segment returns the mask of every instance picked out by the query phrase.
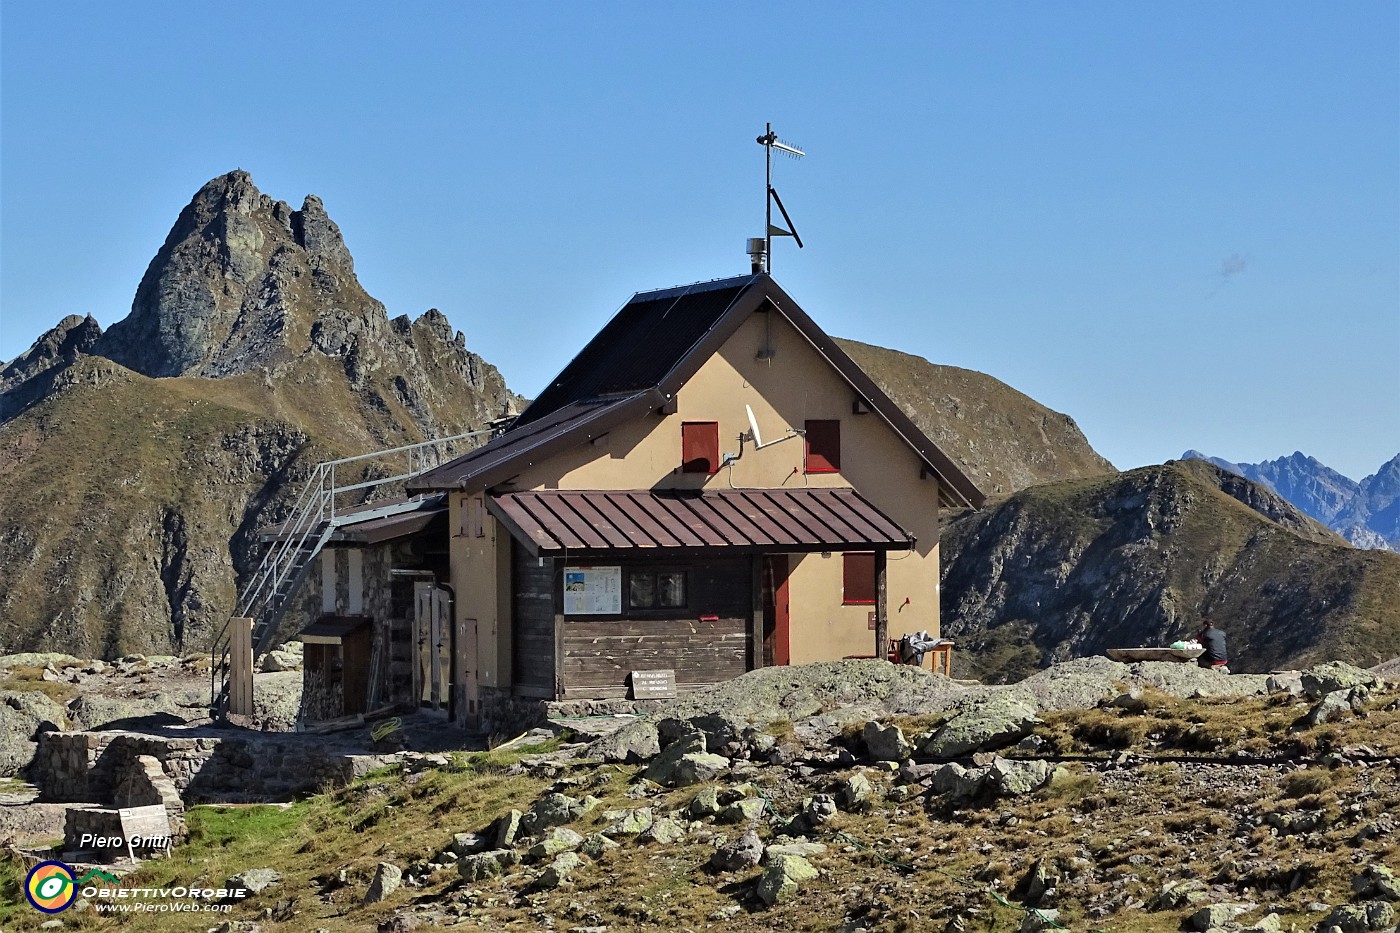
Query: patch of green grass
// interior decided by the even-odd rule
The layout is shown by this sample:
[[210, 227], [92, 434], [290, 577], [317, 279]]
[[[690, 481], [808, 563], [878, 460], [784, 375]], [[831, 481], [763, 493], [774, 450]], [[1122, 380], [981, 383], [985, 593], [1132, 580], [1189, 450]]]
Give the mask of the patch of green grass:
[[62, 681], [48, 681], [43, 678], [44, 668], [35, 666], [16, 666], [0, 673], [0, 689], [21, 692], [41, 693], [63, 707], [81, 693], [76, 685]]

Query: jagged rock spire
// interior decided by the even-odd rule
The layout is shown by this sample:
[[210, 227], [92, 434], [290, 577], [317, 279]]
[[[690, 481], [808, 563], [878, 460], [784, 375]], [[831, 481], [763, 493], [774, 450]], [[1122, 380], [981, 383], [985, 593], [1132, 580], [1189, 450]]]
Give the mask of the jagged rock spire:
[[111, 326], [95, 351], [148, 376], [226, 376], [270, 366], [308, 350], [312, 328], [325, 317], [336, 318], [337, 329], [361, 330], [366, 321], [385, 321], [384, 307], [365, 293], [355, 276], [353, 261], [336, 224], [328, 216], [320, 199], [309, 195], [298, 212], [258, 191], [247, 171], [236, 170], [205, 183], [183, 211], [140, 282], [129, 317]]

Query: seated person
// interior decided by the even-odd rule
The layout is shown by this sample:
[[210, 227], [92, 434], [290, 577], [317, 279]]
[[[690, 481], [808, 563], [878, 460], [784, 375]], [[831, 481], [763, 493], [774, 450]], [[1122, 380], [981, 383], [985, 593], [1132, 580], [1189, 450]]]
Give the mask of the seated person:
[[1222, 673], [1229, 673], [1225, 633], [1214, 626], [1213, 622], [1208, 618], [1202, 620], [1202, 626], [1196, 637], [1206, 650], [1198, 659], [1199, 666], [1212, 669]]

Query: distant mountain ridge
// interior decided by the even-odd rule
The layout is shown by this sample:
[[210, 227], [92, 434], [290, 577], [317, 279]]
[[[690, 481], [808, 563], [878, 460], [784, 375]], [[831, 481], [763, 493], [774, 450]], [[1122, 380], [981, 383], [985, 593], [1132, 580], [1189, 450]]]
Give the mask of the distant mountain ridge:
[[1236, 463], [1188, 449], [1181, 459], [1200, 459], [1254, 481], [1279, 494], [1306, 513], [1339, 533], [1356, 547], [1400, 551], [1400, 453], [1382, 466], [1377, 472], [1357, 483], [1302, 452], [1259, 463]]
[[974, 676], [1007, 683], [1038, 667], [1119, 647], [1160, 646], [1191, 635], [1204, 615], [1216, 619], [1228, 634], [1233, 669], [1254, 672], [1305, 666], [1322, 660], [1341, 660], [1367, 667], [1400, 654], [1400, 554], [1356, 549], [1269, 489], [1213, 464], [1194, 458], [1110, 475], [1032, 486], [986, 508], [953, 518], [942, 536], [943, 633], [970, 654], [963, 666]]

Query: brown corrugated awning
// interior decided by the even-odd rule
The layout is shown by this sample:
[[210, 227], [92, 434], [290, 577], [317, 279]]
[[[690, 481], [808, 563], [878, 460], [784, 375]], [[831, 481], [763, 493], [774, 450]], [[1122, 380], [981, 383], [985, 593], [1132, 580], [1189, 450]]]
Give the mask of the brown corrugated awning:
[[694, 491], [616, 490], [547, 490], [510, 493], [489, 497], [488, 508], [531, 553], [640, 551], [656, 554], [722, 549], [729, 553], [838, 551], [851, 550], [903, 550], [913, 547], [915, 538], [851, 488]]

